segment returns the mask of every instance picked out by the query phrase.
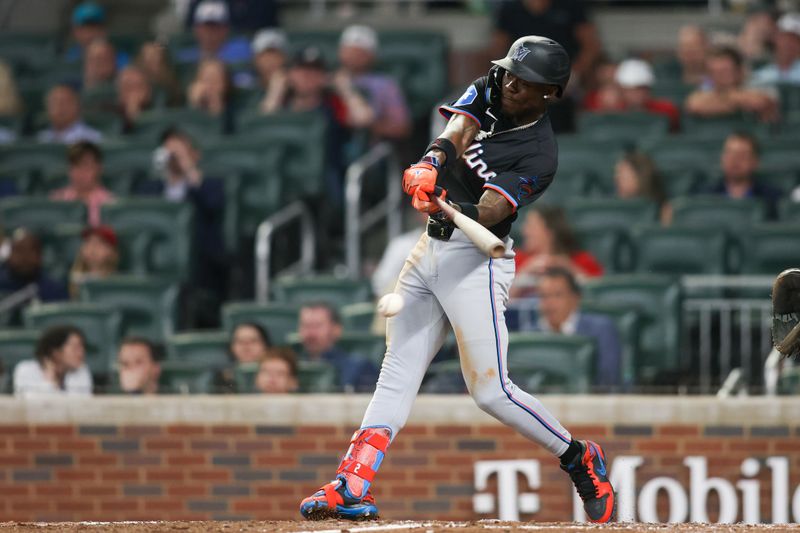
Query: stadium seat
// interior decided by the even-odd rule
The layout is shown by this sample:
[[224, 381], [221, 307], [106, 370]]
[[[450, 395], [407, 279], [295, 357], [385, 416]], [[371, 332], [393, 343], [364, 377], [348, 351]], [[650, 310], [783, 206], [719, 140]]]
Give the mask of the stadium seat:
[[737, 131], [745, 131], [750, 132], [758, 136], [762, 136], [765, 132], [765, 128], [752, 116], [738, 115], [715, 117], [702, 117], [688, 114], [684, 114], [682, 121], [684, 135], [695, 139], [712, 140], [719, 140], [720, 144], [730, 133]]
[[592, 339], [579, 336], [568, 336], [545, 333], [517, 333], [509, 335], [508, 358], [508, 372], [513, 382], [527, 392], [546, 392], [581, 393], [589, 392], [595, 372], [595, 345]]
[[631, 112], [615, 113], [598, 113], [584, 113], [579, 115], [577, 128], [581, 135], [591, 138], [603, 140], [618, 140], [627, 144], [635, 146], [640, 144], [646, 140], [658, 139], [666, 136], [669, 128], [669, 120], [667, 116], [648, 113]]
[[260, 368], [260, 363], [240, 363], [233, 366], [233, 372], [235, 385], [237, 393], [242, 394], [254, 393], [258, 392], [255, 385], [257, 375]]
[[680, 275], [691, 274], [725, 274], [729, 272], [731, 260], [731, 245], [726, 233], [722, 230], [697, 225], [684, 227], [674, 226], [667, 228], [656, 226], [641, 226], [636, 228], [633, 233], [635, 245], [635, 263], [637, 272]]
[[631, 239], [627, 232], [617, 229], [595, 228], [576, 229], [576, 235], [579, 240], [581, 249], [590, 252], [599, 262], [603, 266], [605, 274], [628, 272], [633, 269], [634, 253]]
[[460, 394], [468, 392], [466, 386], [461, 368], [460, 359], [453, 360], [437, 361], [430, 365], [427, 371], [425, 379], [421, 388], [421, 392], [429, 394]]
[[[615, 163], [624, 151], [624, 144], [618, 140], [601, 139], [580, 135], [563, 135], [558, 137], [558, 169], [555, 180], [546, 193], [544, 198], [551, 194], [551, 189], [560, 188], [573, 193], [564, 198], [573, 198], [583, 196], [588, 189], [594, 189], [606, 194], [613, 192], [613, 177]], [[563, 183], [566, 178], [569, 183]]]
[[635, 365], [638, 358], [640, 319], [639, 314], [636, 310], [624, 305], [616, 305], [612, 303], [595, 301], [583, 299], [580, 306], [581, 312], [591, 313], [606, 316], [612, 319], [616, 326], [622, 348], [621, 367], [621, 383], [625, 386], [635, 385]]
[[79, 302], [81, 303], [54, 303], [29, 306], [23, 313], [26, 327], [42, 330], [54, 325], [69, 325], [79, 328], [83, 333], [86, 339], [86, 359], [89, 367], [95, 377], [108, 375], [116, 356], [116, 348], [120, 337], [121, 313], [113, 307], [101, 304]]
[[788, 198], [781, 201], [779, 209], [780, 216], [779, 217], [782, 222], [791, 222], [800, 223], [800, 202], [795, 202]]
[[8, 329], [6, 330], [0, 330], [0, 393], [8, 393], [12, 391], [12, 384], [13, 370], [17, 363], [23, 360], [35, 358], [35, 346], [40, 336], [40, 332], [35, 330], [19, 329]]
[[239, 135], [264, 146], [279, 147], [283, 154], [281, 165], [283, 172], [281, 177], [285, 186], [282, 192], [284, 201], [307, 196], [315, 196], [324, 193], [323, 175], [325, 160], [325, 150], [319, 148], [325, 147], [327, 123], [324, 116], [316, 112], [302, 113], [281, 113], [265, 116], [250, 112], [246, 112], [239, 117]]
[[43, 267], [50, 277], [56, 280], [68, 281], [69, 273], [78, 254], [82, 241], [81, 237], [85, 224], [65, 223], [63, 224], [56, 224], [50, 227], [39, 229], [38, 234], [42, 242], [42, 253]]
[[90, 279], [83, 282], [80, 287], [81, 300], [111, 305], [122, 312], [122, 330], [125, 335], [143, 336], [156, 341], [161, 341], [167, 336], [173, 333], [177, 319], [177, 302], [179, 289], [177, 285], [168, 281], [152, 278], [120, 275], [102, 279]]
[[251, 322], [262, 326], [269, 334], [273, 343], [277, 345], [283, 345], [289, 342], [286, 336], [297, 331], [298, 327], [299, 306], [279, 303], [262, 304], [254, 302], [230, 302], [223, 305], [222, 310], [222, 323], [225, 330], [230, 335], [238, 324]]
[[[171, 202], [163, 199], [127, 198], [102, 206], [102, 220], [118, 232], [122, 249], [122, 271], [140, 275], [152, 274], [176, 280], [185, 280], [189, 278], [193, 257], [193, 216], [191, 204]], [[132, 247], [138, 241], [144, 249]]]
[[342, 321], [345, 331], [354, 332], [371, 332], [375, 316], [375, 305], [370, 302], [363, 302], [347, 305], [341, 308], [341, 313]]
[[19, 227], [26, 227], [36, 232], [47, 231], [60, 224], [84, 225], [86, 218], [86, 206], [81, 202], [52, 201], [44, 198], [30, 197], [9, 197], [0, 200], [0, 222], [4, 228], [8, 230]]
[[169, 361], [161, 361], [161, 367], [160, 386], [163, 392], [177, 394], [208, 394], [212, 392], [215, 375], [214, 371], [209, 369], [207, 365], [183, 361]]
[[231, 365], [231, 358], [229, 354], [229, 335], [224, 331], [197, 331], [174, 334], [168, 337], [166, 342], [167, 360], [203, 365], [207, 368], [218, 369]]
[[661, 371], [673, 371], [679, 368], [680, 360], [680, 344], [681, 286], [677, 279], [670, 276], [642, 275], [617, 275], [587, 282], [585, 289], [586, 298], [593, 301], [628, 307], [637, 311], [640, 317], [640, 332], [639, 357], [635, 360], [636, 382], [645, 384], [651, 383]]
[[656, 82], [652, 89], [652, 93], [655, 98], [663, 99], [667, 99], [680, 108], [683, 104], [687, 96], [693, 91], [693, 87], [684, 83], [679, 79], [666, 79], [656, 76]]
[[386, 348], [386, 344], [385, 335], [376, 335], [371, 333], [351, 332], [344, 332], [337, 343], [337, 347], [351, 355], [360, 359], [367, 359], [371, 361], [379, 368], [384, 358]]
[[328, 276], [320, 276], [309, 278], [291, 278], [287, 277], [277, 279], [274, 284], [274, 290], [275, 300], [279, 302], [288, 303], [299, 305], [311, 302], [327, 302], [339, 308], [352, 303], [365, 302], [370, 300], [371, 288], [368, 280], [361, 280], [355, 281], [347, 279], [340, 279]]
[[742, 274], [753, 274], [776, 275], [785, 269], [800, 266], [800, 225], [791, 222], [788, 223], [759, 224], [748, 229], [743, 237]]
[[17, 76], [24, 75], [32, 76], [45, 71], [55, 61], [57, 40], [53, 33], [32, 33], [4, 30], [0, 35], [0, 57], [11, 66]]
[[103, 147], [103, 184], [118, 196], [124, 197], [133, 193], [136, 189], [137, 184], [145, 180], [151, 175], [153, 164], [153, 151], [156, 146], [152, 143], [128, 143], [115, 144], [105, 143]]
[[677, 225], [689, 225], [717, 229], [732, 229], [764, 221], [766, 214], [766, 209], [764, 204], [761, 200], [753, 198], [732, 199], [722, 196], [707, 195], [675, 198], [671, 203], [673, 211], [673, 223]]
[[650, 200], [642, 199], [592, 198], [583, 198], [577, 197], [568, 201], [565, 206], [570, 224], [578, 230], [588, 230], [601, 229], [626, 231], [636, 224], [649, 223], [655, 223], [658, 219], [658, 206]]
[[142, 112], [135, 122], [133, 132], [129, 133], [128, 137], [144, 142], [157, 143], [165, 130], [169, 127], [176, 127], [190, 136], [195, 143], [203, 146], [212, 144], [220, 139], [223, 132], [223, 120], [218, 117], [214, 117], [198, 110], [187, 108], [170, 108], [166, 109], [151, 110]]
[[340, 389], [336, 369], [331, 365], [322, 361], [298, 361], [298, 372], [299, 392], [306, 393], [325, 393], [336, 392]]
[[722, 140], [714, 138], [709, 140], [697, 139], [682, 135], [678, 135], [665, 138], [646, 146], [645, 150], [652, 159], [661, 176], [666, 193], [670, 197], [688, 194], [706, 185], [718, 167], [722, 144]]

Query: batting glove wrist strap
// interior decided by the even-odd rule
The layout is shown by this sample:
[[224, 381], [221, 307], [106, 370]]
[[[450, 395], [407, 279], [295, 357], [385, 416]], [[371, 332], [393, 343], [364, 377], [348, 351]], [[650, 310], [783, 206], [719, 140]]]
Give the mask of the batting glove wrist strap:
[[455, 204], [458, 205], [461, 211], [461, 213], [470, 218], [477, 221], [479, 216], [479, 212], [477, 206], [473, 204], [469, 203], [463, 203], [459, 202]]
[[443, 169], [454, 162], [457, 158], [456, 146], [448, 139], [440, 137], [431, 142], [425, 150], [426, 155], [430, 151], [435, 149], [442, 151], [445, 155], [445, 161], [439, 161], [439, 167]]

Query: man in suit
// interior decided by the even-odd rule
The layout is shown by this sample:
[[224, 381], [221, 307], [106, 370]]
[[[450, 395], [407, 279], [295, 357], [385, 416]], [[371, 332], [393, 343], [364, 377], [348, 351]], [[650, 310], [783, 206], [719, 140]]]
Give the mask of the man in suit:
[[552, 267], [545, 270], [539, 277], [537, 285], [537, 293], [539, 297], [539, 314], [535, 330], [571, 335], [580, 335], [595, 339], [598, 357], [594, 384], [603, 387], [615, 387], [621, 384], [621, 346], [616, 326], [608, 316], [580, 312], [581, 289], [572, 273], [563, 267]]

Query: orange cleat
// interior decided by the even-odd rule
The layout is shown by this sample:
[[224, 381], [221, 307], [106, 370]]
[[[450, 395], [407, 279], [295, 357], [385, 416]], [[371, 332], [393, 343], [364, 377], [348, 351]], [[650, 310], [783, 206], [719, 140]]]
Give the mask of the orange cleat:
[[599, 445], [591, 441], [575, 441], [581, 446], [582, 452], [570, 463], [560, 467], [567, 472], [575, 485], [579, 495], [584, 503], [584, 509], [590, 520], [596, 523], [606, 523], [614, 519], [616, 511], [616, 500], [613, 488], [607, 477], [607, 469], [604, 452]]

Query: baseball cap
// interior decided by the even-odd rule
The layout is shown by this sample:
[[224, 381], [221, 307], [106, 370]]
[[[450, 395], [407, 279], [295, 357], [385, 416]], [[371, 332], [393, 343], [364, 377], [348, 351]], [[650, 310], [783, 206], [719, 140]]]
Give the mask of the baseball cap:
[[77, 26], [93, 24], [105, 24], [105, 11], [103, 7], [93, 2], [83, 2], [75, 7], [72, 13], [72, 23]]
[[792, 33], [800, 37], [800, 14], [796, 13], [787, 13], [780, 17], [777, 23], [778, 29], [783, 32]]
[[378, 40], [376, 32], [370, 27], [363, 25], [351, 25], [344, 30], [340, 38], [339, 46], [350, 46], [360, 48], [374, 52], [378, 46]]
[[203, 0], [197, 7], [194, 14], [194, 24], [207, 24], [205, 23], [227, 24], [229, 20], [228, 8], [224, 2], [212, 0]]
[[287, 46], [287, 39], [285, 34], [282, 30], [274, 28], [266, 28], [257, 32], [251, 43], [251, 47], [254, 54], [258, 54], [267, 50], [278, 50], [285, 53]]
[[295, 55], [292, 66], [299, 67], [313, 68], [320, 70], [326, 70], [326, 65], [321, 50], [315, 46], [309, 46], [302, 49]]
[[84, 240], [91, 236], [95, 235], [99, 237], [111, 246], [116, 248], [118, 244], [118, 239], [114, 230], [110, 226], [99, 225], [101, 226], [88, 227], [83, 230], [80, 237]]
[[629, 59], [623, 61], [618, 65], [615, 77], [616, 82], [621, 86], [625, 88], [645, 87], [650, 87], [654, 84], [655, 78], [652, 68], [647, 62], [639, 59]]

